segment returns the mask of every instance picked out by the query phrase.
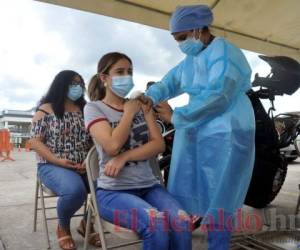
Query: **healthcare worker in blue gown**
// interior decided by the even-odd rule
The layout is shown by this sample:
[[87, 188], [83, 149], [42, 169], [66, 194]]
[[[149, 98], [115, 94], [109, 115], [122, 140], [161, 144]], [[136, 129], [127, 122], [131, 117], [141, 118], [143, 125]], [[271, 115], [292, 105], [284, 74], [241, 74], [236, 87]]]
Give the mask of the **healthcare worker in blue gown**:
[[164, 118], [172, 122], [176, 130], [168, 185], [168, 189], [190, 214], [195, 214], [204, 217], [202, 223], [210, 225], [208, 235], [208, 243], [209, 249], [229, 249], [231, 225], [227, 223], [242, 205], [244, 201], [250, 181], [254, 162], [255, 122], [253, 109], [246, 93], [251, 87], [250, 80], [251, 70], [247, 61], [241, 50], [223, 38], [214, 36], [210, 33], [209, 26], [213, 20], [213, 14], [209, 7], [202, 5], [178, 7], [172, 15], [170, 22], [170, 30], [180, 49], [187, 56], [178, 65], [169, 71], [161, 81], [152, 85], [140, 99], [151, 106], [184, 93], [189, 94], [189, 103], [185, 106], [176, 108], [170, 115], [166, 114]]

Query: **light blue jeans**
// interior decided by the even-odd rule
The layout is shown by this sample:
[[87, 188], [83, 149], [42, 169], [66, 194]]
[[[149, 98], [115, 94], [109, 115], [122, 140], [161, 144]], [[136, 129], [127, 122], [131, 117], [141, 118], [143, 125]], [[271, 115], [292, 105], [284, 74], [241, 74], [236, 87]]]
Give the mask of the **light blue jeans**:
[[226, 228], [216, 224], [216, 225], [213, 226], [213, 230], [209, 230], [208, 233], [208, 250], [229, 250], [230, 248], [231, 231], [227, 229]]
[[44, 164], [38, 164], [38, 175], [41, 180], [46, 187], [50, 189], [54, 192], [59, 196], [57, 203], [57, 213], [59, 221], [59, 225], [67, 229], [70, 227], [70, 221], [75, 212], [80, 209], [86, 199], [88, 190], [87, 177], [86, 175], [81, 175], [73, 170], [68, 169], [49, 163]]
[[138, 189], [126, 190], [106, 190], [99, 188], [97, 190], [97, 201], [101, 216], [105, 219], [117, 225], [115, 230], [118, 230], [118, 226], [126, 227], [137, 232], [143, 240], [143, 250], [152, 250], [156, 249], [163, 250], [192, 250], [192, 237], [191, 232], [192, 226], [189, 217], [184, 211], [182, 207], [162, 186], [157, 184], [151, 187]]

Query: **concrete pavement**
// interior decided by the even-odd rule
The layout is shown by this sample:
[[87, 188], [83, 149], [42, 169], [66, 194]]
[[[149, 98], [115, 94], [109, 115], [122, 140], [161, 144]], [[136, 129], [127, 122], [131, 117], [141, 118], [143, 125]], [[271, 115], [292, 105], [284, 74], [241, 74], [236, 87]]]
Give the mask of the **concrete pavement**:
[[[34, 198], [36, 167], [34, 152], [23, 152], [14, 151], [12, 157], [17, 160], [13, 162], [6, 161], [0, 163], [0, 250], [38, 250], [45, 249], [45, 244], [40, 215], [38, 218], [38, 230], [34, 233], [32, 232], [33, 224], [33, 206]], [[300, 228], [300, 215], [292, 218], [299, 192], [298, 185], [300, 182], [300, 161], [298, 157], [298, 161], [290, 165], [285, 183], [281, 191], [272, 204], [263, 210], [256, 210], [245, 206], [243, 209], [244, 213], [253, 213], [264, 216], [265, 222], [270, 225], [276, 224], [283, 228], [291, 225], [296, 228]], [[199, 231], [193, 232], [193, 249], [206, 249], [206, 236]], [[72, 219], [72, 233], [79, 250], [83, 248], [83, 238], [74, 230], [79, 223], [79, 217]], [[59, 249], [56, 240], [55, 232], [56, 226], [56, 221], [50, 221], [49, 226], [50, 238], [53, 250]], [[118, 243], [119, 239], [110, 235], [109, 237], [113, 243]], [[125, 249], [132, 250], [140, 249], [140, 246], [132, 246]], [[51, 201], [54, 205], [56, 201]]]

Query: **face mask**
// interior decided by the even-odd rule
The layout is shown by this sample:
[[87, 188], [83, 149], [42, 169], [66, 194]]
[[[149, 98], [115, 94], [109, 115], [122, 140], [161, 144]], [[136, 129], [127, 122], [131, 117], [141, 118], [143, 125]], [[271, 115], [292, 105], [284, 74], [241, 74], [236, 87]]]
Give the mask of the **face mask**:
[[132, 76], [128, 75], [124, 76], [116, 76], [112, 77], [112, 82], [111, 89], [113, 92], [114, 93], [120, 97], [124, 98], [130, 92], [134, 86]]
[[69, 87], [69, 91], [68, 89], [67, 97], [73, 101], [75, 101], [79, 99], [83, 94], [83, 88], [79, 85], [72, 85], [70, 86]]
[[187, 38], [187, 39], [179, 43], [179, 46], [182, 52], [188, 55], [197, 55], [203, 49], [204, 45], [202, 41], [194, 38]]

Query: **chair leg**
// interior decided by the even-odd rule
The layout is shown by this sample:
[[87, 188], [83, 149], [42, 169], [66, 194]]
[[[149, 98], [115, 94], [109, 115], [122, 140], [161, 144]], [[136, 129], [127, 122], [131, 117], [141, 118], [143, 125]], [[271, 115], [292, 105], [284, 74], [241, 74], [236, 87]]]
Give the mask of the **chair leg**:
[[87, 212], [87, 206], [88, 196], [84, 203], [84, 210], [83, 214], [85, 215]]
[[41, 202], [41, 206], [43, 218], [42, 221], [43, 219], [43, 224], [45, 233], [45, 237], [47, 245], [47, 249], [51, 249], [49, 236], [48, 229], [46, 213], [44, 198], [44, 196], [41, 183], [39, 183], [39, 186], [41, 198], [40, 197]]
[[106, 240], [105, 239], [104, 230], [101, 222], [100, 219], [98, 212], [95, 212], [96, 222], [96, 223], [98, 227], [100, 238], [102, 246], [101, 246], [103, 250], [107, 250]]
[[88, 213], [87, 216], [87, 221], [86, 225], [85, 229], [86, 227], [84, 242], [84, 250], [87, 250], [88, 248], [88, 236], [90, 232], [91, 216], [91, 210], [89, 206], [86, 208], [88, 209], [87, 212]]
[[298, 201], [296, 206], [295, 215], [297, 215], [299, 211], [300, 207], [300, 183], [299, 186], [299, 194]]
[[34, 208], [34, 213], [33, 228], [33, 232], [36, 232], [37, 226], [37, 221], [38, 203], [39, 187], [39, 182], [37, 178], [36, 185], [35, 193]]

